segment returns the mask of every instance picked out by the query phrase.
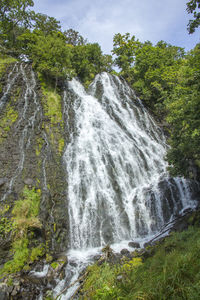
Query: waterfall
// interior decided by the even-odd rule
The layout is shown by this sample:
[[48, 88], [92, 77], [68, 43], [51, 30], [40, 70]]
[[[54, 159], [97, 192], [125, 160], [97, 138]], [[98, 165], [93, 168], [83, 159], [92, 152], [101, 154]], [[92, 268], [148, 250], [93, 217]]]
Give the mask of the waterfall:
[[[177, 178], [170, 182], [166, 170], [167, 164], [164, 158], [167, 147], [163, 133], [153, 120], [129, 86], [116, 77], [103, 73], [95, 77], [88, 94], [82, 85], [75, 79], [68, 83], [68, 88], [73, 94], [72, 104], [75, 117], [74, 126], [63, 158], [65, 162], [68, 182], [69, 215], [70, 229], [70, 247], [75, 249], [104, 246], [108, 243], [117, 243], [123, 240], [127, 240], [150, 235], [158, 231], [161, 226], [171, 217], [184, 207], [192, 205], [186, 184], [182, 179]], [[174, 199], [172, 209], [162, 194], [162, 190], [158, 184], [163, 181]], [[66, 97], [65, 101], [71, 101]]]
[[[171, 178], [167, 172], [166, 151], [168, 147], [163, 133], [136, 95], [124, 80], [106, 73], [97, 75], [87, 92], [78, 80], [74, 79], [66, 83], [63, 99], [63, 117], [65, 125], [65, 137], [66, 147], [63, 154], [63, 159], [66, 175], [61, 180], [64, 187], [60, 192], [65, 199], [65, 186], [67, 186], [66, 201], [61, 207], [68, 207], [66, 214], [66, 226], [63, 230], [64, 236], [69, 224], [67, 256], [68, 262], [65, 272], [65, 278], [57, 283], [54, 291], [57, 296], [65, 286], [70, 285], [101, 250], [103, 246], [109, 244], [114, 251], [119, 251], [123, 248], [128, 248], [128, 242], [133, 241], [143, 243], [151, 238], [187, 208], [194, 208], [196, 204], [195, 197], [190, 181], [182, 178]], [[36, 77], [29, 64], [17, 63], [10, 70], [3, 91], [3, 95], [0, 99], [0, 113], [6, 111], [6, 106], [20, 80], [23, 87], [15, 104], [15, 108], [18, 114], [18, 119], [13, 123], [10, 135], [15, 139], [16, 151], [9, 151], [15, 155], [11, 159], [12, 167], [6, 176], [8, 182], [2, 190], [2, 195], [0, 201], [5, 201], [9, 195], [14, 195], [17, 186], [22, 184], [23, 172], [27, 167], [32, 168], [32, 163], [29, 167], [29, 155], [35, 155], [35, 148], [38, 137], [42, 139], [40, 173], [42, 195], [41, 200], [41, 207], [45, 207], [47, 201], [50, 207], [45, 216], [51, 224], [57, 224], [58, 216], [60, 219], [60, 209], [55, 213], [59, 201], [56, 194], [51, 195], [50, 183], [54, 180], [49, 173], [54, 167], [48, 168], [50, 161], [56, 157], [48, 133], [42, 125], [45, 117], [39, 97]], [[77, 282], [61, 299], [69, 299], [77, 287]], [[49, 265], [45, 265], [44, 270], [37, 275], [47, 276]], [[57, 251], [56, 239], [52, 239], [52, 250]], [[51, 234], [54, 235], [54, 228], [51, 226]], [[62, 221], [59, 231], [65, 222]], [[65, 211], [62, 216], [64, 220]]]
[[[72, 281], [77, 279], [78, 275], [89, 262], [94, 252], [109, 243], [113, 249], [129, 245], [127, 241], [147, 239], [154, 235], [168, 222], [187, 207], [195, 207], [196, 203], [192, 198], [189, 184], [185, 179], [177, 178], [170, 178], [167, 169], [165, 158], [167, 147], [164, 134], [125, 81], [105, 73], [97, 75], [87, 93], [79, 81], [74, 79], [68, 83], [68, 87], [64, 94], [64, 102], [63, 107], [67, 136], [67, 145], [63, 157], [66, 168], [68, 191], [69, 243], [69, 249], [68, 253], [69, 263], [66, 270], [66, 282], [71, 275]], [[61, 299], [69, 299], [76, 287], [75, 287]], [[64, 283], [64, 280], [56, 287], [56, 293], [60, 290]], [[72, 268], [74, 261], [76, 268]]]

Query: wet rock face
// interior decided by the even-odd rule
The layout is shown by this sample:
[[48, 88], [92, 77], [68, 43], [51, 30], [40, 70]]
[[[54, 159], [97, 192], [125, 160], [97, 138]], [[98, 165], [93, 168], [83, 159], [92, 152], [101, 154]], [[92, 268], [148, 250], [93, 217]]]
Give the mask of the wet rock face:
[[[147, 197], [149, 200], [152, 215], [156, 215], [155, 204], [157, 200], [156, 196], [159, 195], [160, 199], [160, 209], [162, 213], [164, 224], [168, 222], [172, 218], [176, 218], [179, 214], [183, 212], [185, 207], [189, 206], [194, 208], [198, 206], [200, 201], [199, 186], [199, 182], [192, 180], [186, 180], [182, 178], [168, 178], [161, 180], [158, 184], [158, 190], [154, 193], [150, 190], [147, 191]], [[155, 219], [155, 225], [156, 223], [156, 217]]]
[[[56, 149], [57, 146], [51, 138], [52, 134], [48, 129], [49, 121], [45, 116], [43, 105], [44, 101], [47, 101], [42, 94], [39, 82], [30, 65], [28, 64], [16, 64], [9, 67], [5, 76], [1, 79], [2, 91], [0, 94], [0, 168], [1, 172], [0, 183], [0, 203], [3, 205], [9, 205], [11, 212], [15, 202], [21, 198], [24, 187], [40, 189], [41, 193], [40, 210], [39, 216], [43, 226], [41, 233], [36, 234], [41, 242], [48, 244], [48, 248], [51, 253], [56, 253], [67, 248], [67, 235], [68, 227], [66, 213], [67, 215], [66, 200], [66, 183], [61, 154]], [[2, 242], [1, 248], [6, 250], [8, 246], [7, 241]], [[0, 265], [2, 263], [0, 254]], [[57, 130], [55, 123], [55, 133]]]
[[6, 184], [7, 180], [6, 178], [0, 178], [0, 188], [4, 186]]

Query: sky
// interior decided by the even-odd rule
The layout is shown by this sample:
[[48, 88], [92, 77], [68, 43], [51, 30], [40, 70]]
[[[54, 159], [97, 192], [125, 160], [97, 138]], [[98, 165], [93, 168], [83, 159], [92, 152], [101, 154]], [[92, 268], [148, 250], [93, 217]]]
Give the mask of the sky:
[[99, 43], [104, 53], [109, 54], [113, 47], [113, 36], [117, 33], [125, 34], [127, 32], [133, 35], [142, 42], [149, 40], [154, 44], [161, 40], [176, 46], [183, 47], [187, 51], [193, 48], [196, 44], [200, 42], [200, 28], [194, 33], [189, 35], [187, 31], [187, 26], [189, 19], [192, 19], [192, 15], [187, 13], [186, 8], [186, 3], [190, 0], [35, 0], [34, 8], [36, 12], [44, 13], [55, 18], [61, 22], [63, 31], [72, 28], [78, 32], [91, 43], [95, 42]]

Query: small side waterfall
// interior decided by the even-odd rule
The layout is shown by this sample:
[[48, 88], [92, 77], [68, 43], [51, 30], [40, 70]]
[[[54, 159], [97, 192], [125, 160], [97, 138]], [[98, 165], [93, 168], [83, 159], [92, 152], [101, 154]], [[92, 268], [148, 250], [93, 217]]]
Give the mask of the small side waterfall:
[[0, 112], [1, 112], [3, 108], [7, 101], [8, 97], [9, 94], [16, 80], [19, 76], [20, 74], [19, 69], [19, 65], [17, 62], [13, 67], [8, 75], [7, 82], [3, 90], [3, 95], [0, 99]]
[[[170, 178], [167, 171], [167, 164], [164, 158], [167, 147], [164, 135], [127, 83], [117, 77], [103, 73], [97, 76], [89, 88], [89, 92], [85, 91], [84, 87], [75, 79], [69, 82], [64, 97], [64, 115], [66, 123], [66, 128], [70, 135], [67, 140], [67, 146], [63, 157], [66, 168], [68, 187], [68, 210], [70, 231], [69, 235], [70, 249], [68, 253], [69, 263], [66, 270], [66, 280], [65, 285], [69, 284], [69, 276], [74, 281], [89, 261], [91, 256], [103, 246], [110, 244], [113, 249], [120, 249], [120, 247], [128, 246], [128, 241], [147, 239], [153, 236], [168, 222], [172, 220], [175, 216], [188, 207], [195, 207], [196, 203], [192, 197], [189, 183], [183, 178]], [[69, 299], [76, 287], [70, 290], [61, 299]], [[56, 288], [57, 293], [64, 284], [63, 280]], [[76, 268], [72, 267], [75, 261]]]
[[[28, 69], [27, 65], [20, 64], [20, 65], [16, 64], [13, 68], [11, 72], [8, 77], [8, 82], [5, 93], [1, 100], [0, 104], [0, 108], [6, 106], [6, 100], [9, 92], [13, 86], [16, 79], [20, 76], [22, 76], [24, 84], [24, 92], [22, 96], [23, 102], [23, 106], [20, 111], [20, 114], [15, 126], [15, 135], [19, 129], [20, 134], [19, 143], [20, 155], [18, 164], [16, 168], [13, 173], [9, 183], [7, 189], [2, 198], [1, 201], [4, 201], [10, 194], [13, 190], [14, 185], [16, 180], [23, 170], [25, 158], [25, 154], [30, 146], [31, 140], [34, 133], [36, 121], [41, 118], [41, 114], [42, 112], [39, 100], [35, 90], [36, 86], [36, 80], [35, 75], [32, 69]], [[27, 117], [31, 110], [31, 116]]]

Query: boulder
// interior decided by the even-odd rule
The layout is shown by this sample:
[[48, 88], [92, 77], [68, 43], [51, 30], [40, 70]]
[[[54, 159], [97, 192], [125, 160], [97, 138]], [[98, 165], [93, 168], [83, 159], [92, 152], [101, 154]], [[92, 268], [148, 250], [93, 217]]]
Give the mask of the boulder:
[[128, 245], [129, 247], [134, 248], [140, 248], [140, 244], [137, 242], [129, 242]]
[[120, 252], [121, 254], [126, 256], [130, 254], [129, 250], [127, 249], [122, 249]]

